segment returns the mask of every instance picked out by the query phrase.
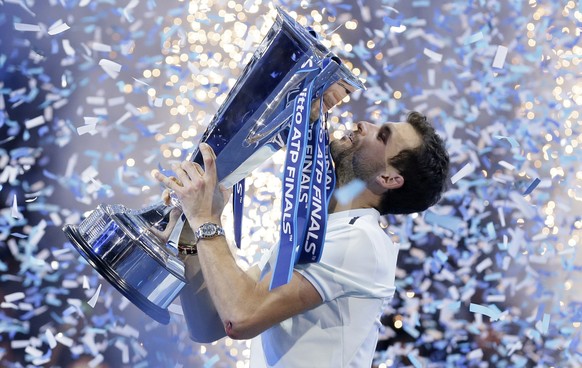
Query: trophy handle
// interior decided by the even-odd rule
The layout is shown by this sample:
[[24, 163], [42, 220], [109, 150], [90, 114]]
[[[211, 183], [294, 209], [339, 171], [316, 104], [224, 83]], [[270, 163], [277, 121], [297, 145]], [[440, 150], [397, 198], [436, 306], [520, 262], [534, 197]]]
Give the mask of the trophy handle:
[[[167, 240], [166, 245], [167, 249], [169, 247], [177, 253], [178, 249], [179, 240], [185, 224], [186, 222], [186, 217], [183, 212], [181, 212]], [[181, 203], [175, 195], [173, 190], [170, 195], [171, 201], [171, 205], [176, 208], [182, 211]]]

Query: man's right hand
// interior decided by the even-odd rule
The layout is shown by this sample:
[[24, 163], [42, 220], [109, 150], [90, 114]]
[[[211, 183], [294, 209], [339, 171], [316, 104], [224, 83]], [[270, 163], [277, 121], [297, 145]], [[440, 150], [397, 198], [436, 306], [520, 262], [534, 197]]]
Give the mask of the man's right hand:
[[[342, 100], [344, 98], [352, 92], [353, 92], [354, 88], [349, 85], [342, 80], [340, 80], [332, 85], [324, 92], [323, 99], [323, 113], [328, 112], [335, 106], [339, 104]], [[310, 120], [313, 121], [317, 120], [319, 118], [320, 102], [320, 98], [313, 101], [311, 110], [310, 115]]]

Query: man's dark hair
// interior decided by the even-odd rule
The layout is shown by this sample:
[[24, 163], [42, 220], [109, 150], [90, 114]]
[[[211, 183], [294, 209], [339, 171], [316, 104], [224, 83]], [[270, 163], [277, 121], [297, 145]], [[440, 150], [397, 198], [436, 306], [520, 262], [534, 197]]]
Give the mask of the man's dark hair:
[[436, 203], [445, 189], [445, 182], [448, 176], [449, 162], [449, 157], [443, 141], [423, 114], [412, 111], [407, 117], [406, 121], [413, 126], [416, 132], [420, 135], [422, 142], [420, 146], [413, 149], [404, 149], [389, 161], [389, 164], [396, 168], [404, 179], [404, 184], [399, 188], [386, 191], [382, 196], [378, 210], [383, 214], [406, 214], [423, 211]]

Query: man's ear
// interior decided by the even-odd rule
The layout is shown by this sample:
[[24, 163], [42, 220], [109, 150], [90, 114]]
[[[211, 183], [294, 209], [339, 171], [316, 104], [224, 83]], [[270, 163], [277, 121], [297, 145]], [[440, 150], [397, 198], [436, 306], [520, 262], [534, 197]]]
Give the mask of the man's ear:
[[392, 172], [393, 173], [387, 173], [381, 174], [376, 177], [376, 182], [383, 188], [387, 190], [390, 189], [397, 189], [401, 187], [404, 183], [404, 178], [400, 174]]

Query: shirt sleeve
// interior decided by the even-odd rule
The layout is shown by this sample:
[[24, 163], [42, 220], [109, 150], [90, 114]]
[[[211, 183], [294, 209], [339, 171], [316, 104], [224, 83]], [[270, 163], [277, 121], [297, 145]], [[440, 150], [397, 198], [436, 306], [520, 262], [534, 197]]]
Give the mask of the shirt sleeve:
[[377, 244], [375, 243], [390, 241], [387, 236], [378, 237], [377, 234], [371, 233], [364, 228], [347, 225], [345, 229], [337, 232], [332, 239], [326, 239], [322, 256], [319, 263], [297, 265], [296, 270], [306, 278], [319, 292], [324, 302], [332, 300], [342, 296], [388, 298], [392, 296], [394, 288], [385, 270], [390, 265], [389, 254], [381, 251], [381, 246], [385, 247], [389, 244]]

